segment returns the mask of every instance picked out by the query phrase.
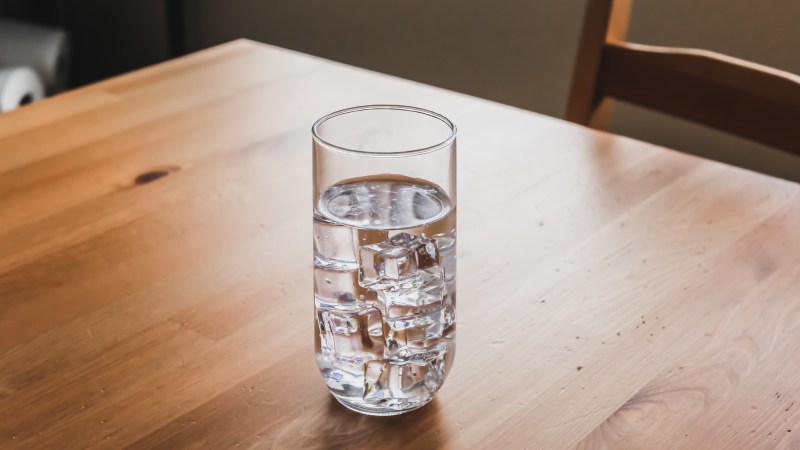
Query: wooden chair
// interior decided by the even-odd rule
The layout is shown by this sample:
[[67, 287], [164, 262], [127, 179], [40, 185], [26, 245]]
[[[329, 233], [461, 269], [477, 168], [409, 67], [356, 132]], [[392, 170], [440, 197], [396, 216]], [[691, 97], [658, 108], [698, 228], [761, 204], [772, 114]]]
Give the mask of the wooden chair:
[[800, 155], [800, 76], [783, 71], [706, 50], [664, 47], [637, 44], [625, 41], [632, 0], [588, 0], [565, 118], [576, 123], [602, 128], [608, 114], [608, 98], [617, 99], [687, 119]]

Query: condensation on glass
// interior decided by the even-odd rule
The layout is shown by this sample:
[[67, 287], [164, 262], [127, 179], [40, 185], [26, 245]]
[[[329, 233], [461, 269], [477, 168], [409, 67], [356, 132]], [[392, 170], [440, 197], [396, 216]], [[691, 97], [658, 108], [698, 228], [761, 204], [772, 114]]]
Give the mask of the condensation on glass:
[[456, 299], [456, 127], [441, 114], [418, 108], [394, 105], [370, 105], [341, 110], [319, 119], [313, 126], [314, 307], [316, 360], [325, 383], [337, 400], [350, 409], [370, 415], [395, 415], [425, 406], [442, 386], [455, 357]]

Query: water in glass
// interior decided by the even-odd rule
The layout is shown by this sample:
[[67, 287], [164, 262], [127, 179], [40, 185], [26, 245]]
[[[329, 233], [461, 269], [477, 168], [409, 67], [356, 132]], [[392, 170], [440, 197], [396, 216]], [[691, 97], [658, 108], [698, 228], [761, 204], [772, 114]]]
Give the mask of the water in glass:
[[315, 338], [317, 363], [328, 386], [337, 399], [350, 408], [367, 414], [388, 415], [406, 411], [425, 405], [442, 385], [455, 355], [455, 297], [456, 213], [446, 193], [432, 183], [396, 175], [382, 175], [344, 181], [324, 190], [316, 203], [314, 215]]

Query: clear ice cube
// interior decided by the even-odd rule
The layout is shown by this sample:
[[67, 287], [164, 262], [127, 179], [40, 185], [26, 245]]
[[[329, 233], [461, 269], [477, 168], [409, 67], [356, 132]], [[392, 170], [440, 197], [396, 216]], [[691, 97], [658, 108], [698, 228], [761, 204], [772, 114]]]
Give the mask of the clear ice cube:
[[365, 363], [365, 370], [363, 400], [370, 402], [381, 403], [398, 399], [406, 399], [418, 397], [423, 398], [430, 394], [430, 385], [425, 382], [429, 378], [428, 374], [434, 371], [431, 363], [426, 362], [394, 363], [387, 361], [378, 360]]
[[[439, 252], [439, 263], [443, 270], [445, 278], [448, 283], [454, 282], [456, 274], [456, 236], [455, 231], [450, 231], [452, 232], [443, 233], [432, 236]], [[454, 290], [449, 285], [448, 286], [448, 290]]]
[[445, 349], [437, 354], [435, 356], [428, 364], [428, 370], [425, 376], [425, 384], [431, 393], [435, 393], [441, 386], [444, 381], [445, 377], [446, 358], [451, 357], [452, 359], [452, 354]]
[[444, 324], [445, 316], [445, 308], [441, 305], [435, 305], [432, 309], [423, 311], [416, 314], [404, 316], [397, 318], [385, 318], [385, 321], [392, 330], [421, 329], [427, 329], [426, 333], [431, 337], [441, 337], [441, 330], [437, 333], [433, 327], [438, 326], [440, 330]]
[[361, 246], [359, 251], [360, 263], [359, 281], [361, 285], [373, 289], [384, 289], [410, 283], [415, 284], [420, 271], [440, 271], [438, 264], [438, 251], [433, 240], [421, 236], [417, 236], [406, 233], [401, 233], [382, 242]]
[[386, 339], [385, 346], [387, 355], [391, 357], [407, 357], [412, 354], [429, 351], [438, 344], [445, 335], [445, 309], [440, 304], [436, 309], [414, 315], [393, 319], [384, 319], [384, 335]]
[[455, 329], [455, 309], [451, 304], [439, 304], [425, 307], [423, 312], [399, 318], [384, 318], [384, 335], [386, 339], [386, 356], [403, 358], [414, 357], [421, 357], [425, 354], [437, 354], [443, 352], [442, 346], [454, 337]]
[[389, 230], [381, 229], [375, 229], [353, 228], [353, 240], [356, 244], [356, 248], [360, 248], [362, 246], [379, 243], [383, 242], [389, 238]]
[[362, 361], [384, 357], [385, 341], [383, 330], [383, 323], [380, 311], [372, 306], [356, 311], [347, 311], [331, 309], [320, 309], [318, 313], [318, 320], [322, 353], [326, 355], [334, 355], [341, 360]]
[[326, 383], [332, 392], [342, 397], [361, 398], [363, 394], [364, 374], [364, 364], [361, 362], [355, 362], [339, 361], [331, 357], [326, 357], [318, 355], [317, 360], [318, 366]]
[[377, 291], [378, 306], [386, 318], [394, 318], [422, 313], [425, 306], [441, 303], [445, 294], [445, 287], [444, 280], [440, 272], [423, 272], [418, 275], [415, 283], [410, 283], [410, 286], [400, 285], [391, 287]]
[[318, 306], [340, 309], [354, 309], [365, 307], [367, 303], [374, 302], [377, 297], [376, 293], [360, 286], [358, 282], [358, 272], [355, 270], [347, 272], [314, 268], [315, 296]]
[[357, 261], [353, 235], [351, 228], [326, 222], [314, 220], [314, 263], [315, 267], [330, 270], [347, 271], [357, 269]]
[[443, 327], [446, 329], [451, 327], [455, 325], [456, 321], [455, 312], [455, 306], [451, 304], [447, 304], [444, 306], [443, 323]]
[[446, 338], [443, 325], [426, 325], [398, 330], [394, 330], [387, 325], [384, 330], [386, 338], [386, 348], [387, 356], [391, 358], [407, 358], [414, 355], [425, 354], [435, 350], [438, 345], [443, 345]]

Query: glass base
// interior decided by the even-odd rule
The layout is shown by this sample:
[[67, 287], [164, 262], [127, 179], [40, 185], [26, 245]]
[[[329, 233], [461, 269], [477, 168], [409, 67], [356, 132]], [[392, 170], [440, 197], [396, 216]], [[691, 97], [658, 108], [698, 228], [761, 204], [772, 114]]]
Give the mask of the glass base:
[[393, 409], [385, 406], [375, 405], [355, 404], [348, 401], [333, 394], [332, 395], [337, 401], [347, 408], [351, 410], [362, 414], [374, 416], [394, 416], [410, 412], [418, 409], [428, 404], [434, 398], [431, 397], [425, 401], [418, 404], [416, 404], [405, 409]]

